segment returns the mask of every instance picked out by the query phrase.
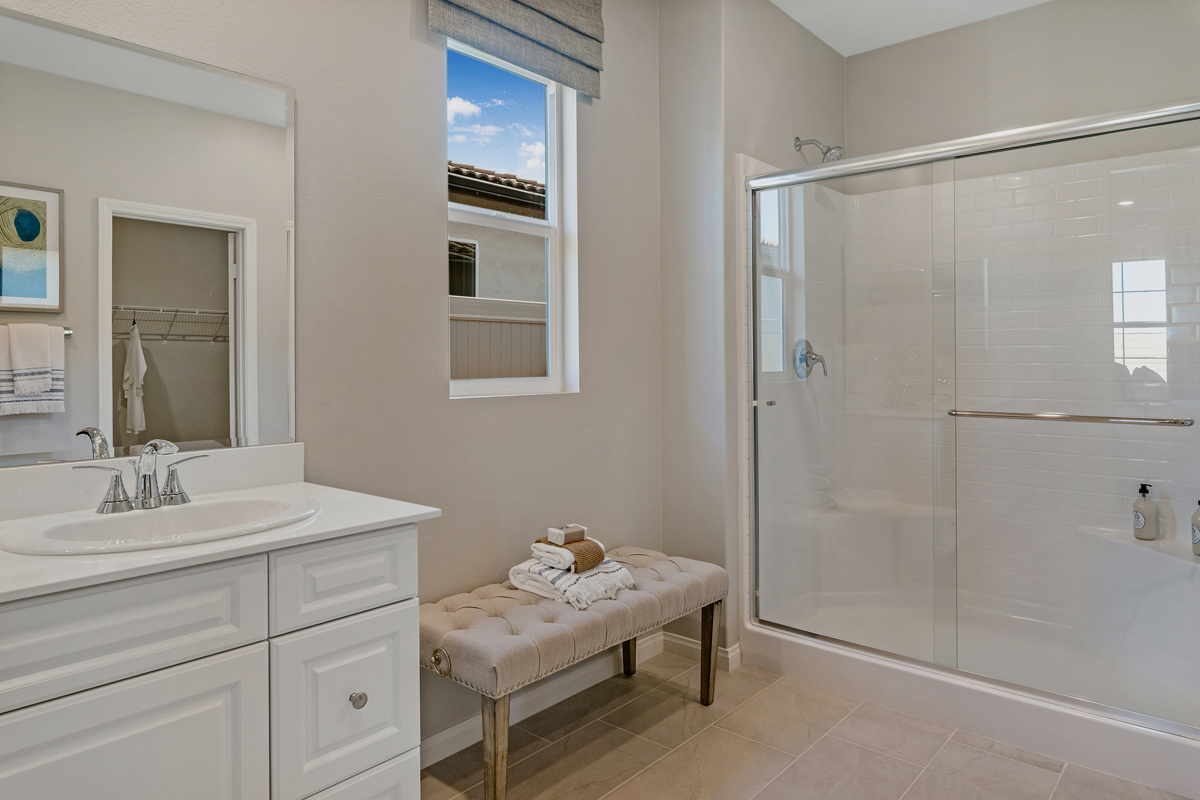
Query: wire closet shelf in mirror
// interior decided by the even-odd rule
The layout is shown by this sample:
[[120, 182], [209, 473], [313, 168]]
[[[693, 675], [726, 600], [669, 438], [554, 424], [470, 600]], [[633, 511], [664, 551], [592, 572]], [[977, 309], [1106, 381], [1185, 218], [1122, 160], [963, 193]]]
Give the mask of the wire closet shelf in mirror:
[[124, 305], [113, 305], [113, 339], [128, 339], [136, 321], [142, 341], [185, 341], [219, 343], [229, 341], [229, 312], [220, 310], [190, 309]]

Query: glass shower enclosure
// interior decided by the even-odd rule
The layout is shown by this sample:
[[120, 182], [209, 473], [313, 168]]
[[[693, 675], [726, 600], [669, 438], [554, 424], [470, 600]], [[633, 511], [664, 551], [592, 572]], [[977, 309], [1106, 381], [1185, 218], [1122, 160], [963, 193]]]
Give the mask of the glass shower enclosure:
[[[856, 159], [753, 181], [755, 617], [761, 622], [1068, 698], [1157, 727], [1200, 739], [1200, 557], [1193, 556], [1190, 517], [1200, 499], [1200, 430], [1195, 425], [1200, 397], [1200, 123], [1177, 113], [1107, 124], [1046, 126], [1042, 136], [993, 136], [896, 157]], [[1160, 509], [1156, 540], [1135, 538], [1132, 505], [1143, 482]]]

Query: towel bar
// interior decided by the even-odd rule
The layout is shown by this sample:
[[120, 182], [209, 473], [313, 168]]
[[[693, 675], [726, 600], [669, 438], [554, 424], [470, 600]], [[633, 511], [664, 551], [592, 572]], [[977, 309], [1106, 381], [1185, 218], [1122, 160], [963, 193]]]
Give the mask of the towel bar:
[[1077, 415], [1048, 412], [1040, 413], [1019, 413], [957, 410], [953, 409], [947, 412], [950, 416], [998, 419], [1014, 419], [1048, 421], [1081, 422], [1186, 427], [1195, 425], [1194, 419], [1189, 418], [1180, 419], [1162, 418], [1120, 417]]

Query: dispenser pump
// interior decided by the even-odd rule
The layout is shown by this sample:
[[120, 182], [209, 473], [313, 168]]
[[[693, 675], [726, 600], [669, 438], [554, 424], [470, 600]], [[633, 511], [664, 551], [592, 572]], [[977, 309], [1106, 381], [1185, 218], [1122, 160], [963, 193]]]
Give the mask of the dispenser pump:
[[1149, 489], [1153, 485], [1142, 483], [1140, 487], [1139, 493], [1144, 496], [1149, 496]]

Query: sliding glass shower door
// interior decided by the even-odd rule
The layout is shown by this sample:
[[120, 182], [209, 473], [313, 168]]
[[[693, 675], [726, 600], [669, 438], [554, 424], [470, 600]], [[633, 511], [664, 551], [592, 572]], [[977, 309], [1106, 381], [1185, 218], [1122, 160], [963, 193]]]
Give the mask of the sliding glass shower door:
[[758, 617], [774, 623], [928, 661], [952, 664], [956, 658], [953, 421], [948, 417], [953, 377], [952, 221], [950, 167], [945, 163], [758, 193], [755, 281]]
[[[755, 193], [754, 290], [756, 613], [759, 620], [1154, 719], [1150, 724], [1200, 735], [1200, 557], [1193, 555], [1190, 519], [1200, 495], [1200, 386], [1200, 122], [1190, 121], [1021, 148]], [[1154, 541], [1135, 538], [1132, 505], [1143, 483], [1160, 510]]]
[[[1200, 265], [1200, 123], [1189, 122], [956, 160], [954, 185], [957, 286], [957, 408], [965, 412], [1048, 413], [1134, 420], [1141, 424], [963, 416], [957, 419], [959, 669], [1200, 728], [1200, 560], [1191, 553], [1190, 518], [1200, 498], [1200, 428], [1170, 422], [1200, 417]], [[1160, 511], [1154, 542], [1135, 538], [1132, 506], [1144, 482]]]

